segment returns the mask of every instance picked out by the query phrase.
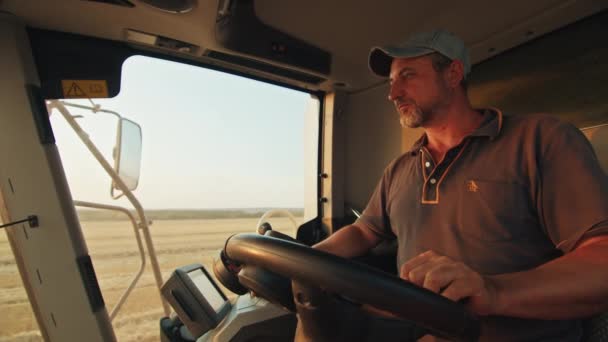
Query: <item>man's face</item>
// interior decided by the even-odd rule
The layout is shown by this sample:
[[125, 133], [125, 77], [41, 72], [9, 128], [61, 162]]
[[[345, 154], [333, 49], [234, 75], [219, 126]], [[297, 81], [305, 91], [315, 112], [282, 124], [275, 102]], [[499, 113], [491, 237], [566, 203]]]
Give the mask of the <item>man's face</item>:
[[400, 122], [402, 126], [414, 128], [424, 126], [434, 119], [436, 111], [444, 104], [448, 101], [449, 92], [442, 73], [438, 73], [433, 67], [430, 55], [411, 58], [396, 58], [392, 60], [390, 75], [390, 89], [388, 99], [394, 103], [400, 116]]

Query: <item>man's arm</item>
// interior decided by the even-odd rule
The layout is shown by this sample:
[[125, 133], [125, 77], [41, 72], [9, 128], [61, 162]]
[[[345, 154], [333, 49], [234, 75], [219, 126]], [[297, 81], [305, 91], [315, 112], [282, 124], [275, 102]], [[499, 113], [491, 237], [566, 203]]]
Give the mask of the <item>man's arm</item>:
[[346, 258], [350, 258], [363, 255], [378, 244], [382, 240], [379, 236], [371, 230], [358, 225], [352, 224], [342, 228], [324, 240], [313, 246], [313, 248]]
[[571, 252], [531, 270], [521, 272], [491, 276], [482, 276], [465, 265], [430, 251], [413, 258], [402, 266], [401, 277], [453, 300], [468, 298], [468, 306], [474, 312], [480, 315], [496, 315], [542, 319], [568, 319], [585, 317], [608, 310], [608, 244], [608, 235], [601, 235], [584, 240]]
[[574, 251], [532, 270], [517, 273], [494, 276], [489, 278], [496, 288], [496, 307], [502, 315], [533, 318], [558, 319], [578, 318], [592, 315], [608, 310], [608, 236], [603, 235], [584, 240]]

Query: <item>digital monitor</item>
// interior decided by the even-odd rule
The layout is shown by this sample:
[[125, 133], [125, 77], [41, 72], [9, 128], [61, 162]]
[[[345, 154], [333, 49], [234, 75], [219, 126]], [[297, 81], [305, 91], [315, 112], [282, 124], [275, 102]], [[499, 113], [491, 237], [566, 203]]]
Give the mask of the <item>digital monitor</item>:
[[215, 328], [228, 313], [231, 307], [231, 305], [227, 298], [206, 270], [201, 264], [193, 264], [176, 269], [171, 276], [165, 283], [162, 288], [162, 293], [165, 298], [173, 308], [180, 319], [186, 326], [190, 332], [195, 337], [199, 337], [211, 329]]

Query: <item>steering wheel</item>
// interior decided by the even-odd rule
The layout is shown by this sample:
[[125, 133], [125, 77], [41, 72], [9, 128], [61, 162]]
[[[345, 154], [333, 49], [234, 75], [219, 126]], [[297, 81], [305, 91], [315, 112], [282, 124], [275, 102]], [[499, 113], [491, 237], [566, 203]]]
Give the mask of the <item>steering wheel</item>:
[[396, 316], [413, 322], [440, 336], [458, 340], [476, 340], [479, 334], [479, 321], [460, 304], [447, 299], [439, 295], [384, 272], [379, 271], [364, 265], [293, 242], [262, 235], [245, 233], [232, 236], [226, 241], [224, 252], [228, 259], [244, 265], [253, 265], [267, 269], [280, 275], [305, 284], [313, 284], [327, 291], [339, 294], [360, 303], [367, 304], [392, 313]]

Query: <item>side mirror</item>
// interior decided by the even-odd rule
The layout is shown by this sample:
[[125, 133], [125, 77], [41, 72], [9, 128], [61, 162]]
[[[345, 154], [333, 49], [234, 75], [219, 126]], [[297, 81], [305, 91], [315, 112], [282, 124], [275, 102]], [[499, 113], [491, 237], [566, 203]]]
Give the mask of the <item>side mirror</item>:
[[[114, 167], [117, 174], [127, 187], [131, 191], [136, 189], [138, 185], [140, 174], [142, 146], [142, 133], [140, 125], [126, 118], [121, 118], [118, 123], [117, 136], [116, 145], [114, 149]], [[112, 180], [111, 191], [112, 196], [115, 200], [123, 195], [121, 190], [116, 183]], [[121, 191], [115, 196], [114, 190]]]

